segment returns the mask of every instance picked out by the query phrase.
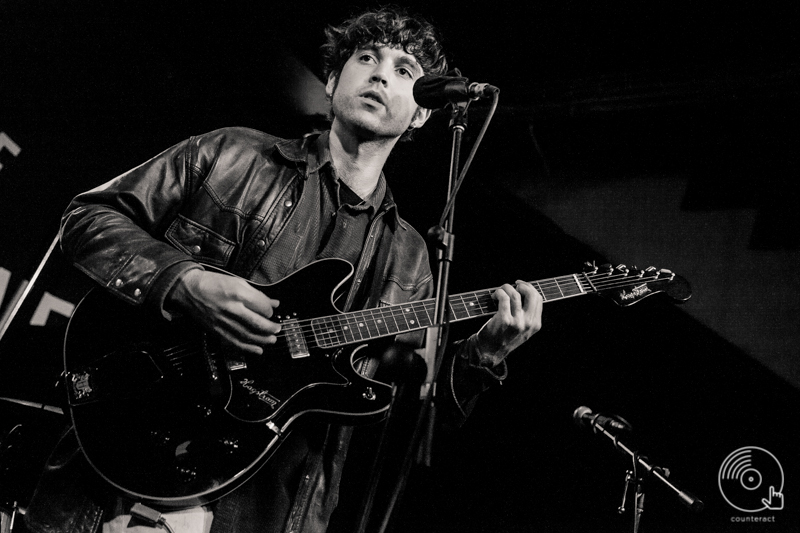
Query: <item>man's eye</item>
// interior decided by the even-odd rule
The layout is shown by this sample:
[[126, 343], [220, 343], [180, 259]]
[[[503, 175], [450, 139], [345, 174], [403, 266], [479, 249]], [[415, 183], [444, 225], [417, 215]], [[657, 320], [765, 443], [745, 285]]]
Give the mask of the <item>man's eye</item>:
[[362, 54], [359, 59], [362, 61], [366, 62], [371, 60], [372, 58], [372, 56], [368, 54]]
[[402, 67], [398, 69], [398, 73], [402, 76], [407, 77], [413, 77], [411, 72], [407, 69]]

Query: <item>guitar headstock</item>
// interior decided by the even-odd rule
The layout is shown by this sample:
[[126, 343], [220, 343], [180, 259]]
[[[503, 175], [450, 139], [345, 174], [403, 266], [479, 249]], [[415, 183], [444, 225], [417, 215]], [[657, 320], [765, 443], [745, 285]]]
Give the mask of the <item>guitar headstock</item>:
[[584, 275], [595, 291], [600, 294], [611, 299], [620, 306], [629, 306], [649, 296], [660, 293], [664, 293], [677, 303], [683, 303], [691, 297], [691, 287], [687, 280], [667, 269], [657, 269], [651, 266], [644, 269], [639, 269], [635, 266], [629, 268], [622, 264], [614, 267], [608, 263], [597, 268], [593, 263], [586, 262], [584, 266]]

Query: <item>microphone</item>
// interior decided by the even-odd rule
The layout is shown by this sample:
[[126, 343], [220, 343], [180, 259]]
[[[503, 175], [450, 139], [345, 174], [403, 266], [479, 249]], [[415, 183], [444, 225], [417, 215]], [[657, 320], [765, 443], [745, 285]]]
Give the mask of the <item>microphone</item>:
[[413, 87], [413, 98], [419, 106], [430, 109], [438, 109], [444, 107], [449, 103], [465, 102], [474, 99], [489, 97], [493, 94], [499, 92], [498, 88], [486, 83], [470, 83], [467, 78], [460, 76], [448, 76], [426, 75], [416, 80]]
[[580, 406], [573, 412], [573, 418], [577, 425], [584, 427], [588, 427], [596, 431], [596, 428], [599, 427], [608, 431], [632, 431], [632, 426], [625, 420], [618, 416], [610, 417], [599, 414], [594, 414], [591, 409], [585, 406]]

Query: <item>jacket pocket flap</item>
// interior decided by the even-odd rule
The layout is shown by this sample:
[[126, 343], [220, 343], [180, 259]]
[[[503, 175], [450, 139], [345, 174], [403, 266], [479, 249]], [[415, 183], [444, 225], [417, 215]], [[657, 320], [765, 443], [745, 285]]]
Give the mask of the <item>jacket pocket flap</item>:
[[227, 265], [235, 247], [235, 243], [205, 227], [179, 214], [177, 219], [171, 224], [165, 235], [167, 240], [180, 250], [193, 257], [196, 261], [206, 264], [223, 267]]

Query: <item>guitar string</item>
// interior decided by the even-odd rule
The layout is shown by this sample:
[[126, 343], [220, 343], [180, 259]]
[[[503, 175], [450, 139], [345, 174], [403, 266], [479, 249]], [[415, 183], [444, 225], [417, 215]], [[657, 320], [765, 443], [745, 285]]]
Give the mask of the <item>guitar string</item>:
[[[301, 339], [306, 348], [331, 348], [386, 336], [427, 328], [432, 322], [431, 316], [435, 310], [435, 301], [430, 299], [420, 301], [334, 315], [283, 323], [284, 330], [276, 335], [279, 341], [290, 343], [289, 339]], [[599, 273], [572, 275], [531, 282], [547, 301], [554, 298], [558, 299], [605, 290], [654, 281], [658, 281], [659, 272], [646, 273], [641, 277], [632, 277], [628, 274]], [[496, 305], [491, 295], [498, 288], [491, 288], [478, 291], [449, 296], [450, 312], [458, 320], [481, 316], [496, 311]], [[184, 345], [174, 346], [176, 352], [167, 356], [172, 360], [196, 355], [197, 351], [188, 351], [183, 355], [176, 355]], [[428, 323], [414, 319], [408, 320], [409, 313], [416, 318], [423, 312]], [[265, 352], [284, 348], [276, 344], [263, 347]], [[559, 282], [566, 283], [574, 287], [565, 294]], [[395, 332], [388, 324], [387, 320], [394, 322]], [[472, 305], [476, 305], [478, 309], [468, 309]], [[327, 331], [320, 331], [323, 326], [328, 327]], [[318, 335], [323, 342], [317, 340]], [[166, 348], [167, 352], [174, 348]]]
[[[376, 308], [285, 323], [288, 333], [278, 333], [279, 338], [303, 336], [310, 347], [334, 347], [379, 337], [411, 331], [426, 327], [431, 324], [429, 312], [433, 311], [434, 300], [421, 301]], [[567, 297], [658, 280], [658, 271], [648, 275], [645, 271], [644, 276], [632, 278], [629, 274], [620, 274], [604, 273], [587, 275], [594, 284], [594, 288], [579, 274], [577, 284], [574, 276], [565, 276], [540, 282], [532, 282], [540, 287], [540, 292], [547, 292], [546, 297]], [[459, 304], [466, 307], [460, 310], [465, 316], [461, 317], [455, 316], [457, 320], [485, 314], [484, 308], [496, 311], [491, 295], [497, 288], [450, 296], [451, 314], [458, 314], [455, 308]], [[401, 309], [412, 312], [412, 317], [424, 312], [429, 322], [424, 325], [413, 319], [409, 322]], [[574, 286], [580, 285], [584, 291], [574, 289], [572, 294], [565, 296], [559, 284], [560, 279], [562, 283], [567, 281]], [[475, 314], [465, 306], [464, 300], [479, 304], [479, 312]], [[396, 331], [392, 331], [390, 326], [379, 326], [390, 319], [395, 323]], [[316, 339], [317, 334], [326, 342], [320, 344]], [[320, 331], [323, 326], [327, 327], [328, 331]], [[455, 298], [460, 298], [462, 302], [454, 302]], [[364, 329], [352, 329], [353, 325]], [[398, 318], [403, 324], [398, 323]]]
[[[311, 347], [331, 347], [414, 330], [426, 327], [431, 324], [430, 314], [435, 304], [431, 299], [417, 302], [378, 308], [284, 323], [285, 331], [277, 335], [282, 341], [290, 337], [308, 339], [308, 334], [321, 337], [322, 344], [312, 338]], [[584, 279], [578, 278], [579, 284], [584, 290], [568, 289], [566, 296], [559, 283], [568, 281], [573, 287], [577, 286], [574, 275], [550, 279], [545, 282], [533, 282], [547, 299], [575, 296], [596, 290], [604, 290], [626, 285], [657, 280], [658, 273], [634, 278], [627, 274], [614, 275], [609, 273], [587, 275], [595, 281], [593, 290]], [[485, 309], [496, 310], [491, 294], [496, 288], [450, 297], [451, 311], [457, 320], [486, 314]], [[413, 319], [408, 320], [407, 316], [416, 316], [424, 312], [427, 323]], [[471, 304], [478, 303], [478, 313], [470, 310], [465, 302], [465, 298]], [[395, 324], [395, 331], [387, 324], [387, 318]], [[327, 331], [322, 331], [322, 327], [328, 327]], [[453, 301], [459, 297], [461, 302]], [[621, 277], [625, 283], [620, 284]]]

